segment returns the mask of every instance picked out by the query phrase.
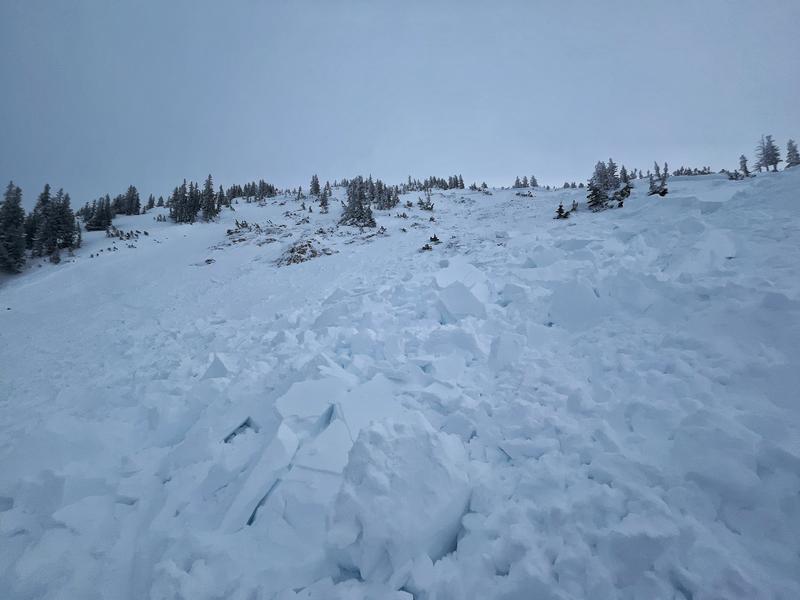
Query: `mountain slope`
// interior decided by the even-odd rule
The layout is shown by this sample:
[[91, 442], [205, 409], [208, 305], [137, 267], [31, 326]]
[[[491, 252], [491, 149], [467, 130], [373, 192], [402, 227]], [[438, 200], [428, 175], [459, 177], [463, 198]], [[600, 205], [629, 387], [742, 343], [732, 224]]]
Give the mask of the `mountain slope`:
[[[239, 204], [216, 223], [181, 226], [155, 222], [152, 215], [120, 218], [117, 227], [149, 233], [122, 243], [89, 233], [74, 262], [34, 269], [0, 286], [0, 586], [14, 598], [518, 598], [791, 598], [800, 596], [800, 423], [795, 397], [800, 381], [800, 203], [800, 171], [731, 182], [719, 176], [673, 178], [666, 198], [649, 198], [637, 189], [624, 208], [593, 214], [582, 208], [565, 222], [551, 219], [558, 202], [584, 201], [580, 189], [538, 193], [536, 199], [516, 197], [513, 191], [434, 193], [434, 213], [409, 208], [375, 215], [385, 231], [336, 228], [337, 201], [328, 215], [300, 212], [297, 202], [280, 196], [264, 206]], [[276, 266], [292, 246], [307, 240], [320, 255], [304, 263]], [[442, 242], [419, 251], [434, 233]]]

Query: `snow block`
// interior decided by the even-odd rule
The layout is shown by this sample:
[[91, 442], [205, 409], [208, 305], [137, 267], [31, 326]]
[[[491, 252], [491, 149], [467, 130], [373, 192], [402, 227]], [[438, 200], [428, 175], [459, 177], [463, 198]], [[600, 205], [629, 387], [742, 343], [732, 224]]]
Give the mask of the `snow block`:
[[424, 556], [437, 560], [454, 549], [461, 526], [461, 518], [467, 507], [470, 495], [470, 485], [467, 473], [467, 454], [459, 437], [436, 431], [420, 413], [411, 413], [406, 422], [377, 423], [361, 432], [350, 452], [349, 460], [343, 475], [344, 479], [332, 513], [328, 541], [331, 556], [343, 569], [359, 571], [365, 582], [387, 582], [394, 573], [415, 559]]
[[284, 395], [277, 399], [275, 404], [279, 413], [283, 418], [294, 417], [306, 418], [320, 416], [327, 410], [329, 406], [337, 400], [345, 390], [345, 385], [340, 379], [332, 378], [321, 378], [323, 379], [303, 381], [294, 383]]
[[202, 378], [203, 379], [210, 379], [227, 377], [229, 372], [227, 368], [217, 354], [214, 354], [212, 359]]
[[593, 327], [602, 321], [607, 311], [606, 305], [600, 297], [598, 292], [586, 281], [571, 281], [557, 284], [553, 287], [553, 293], [550, 299], [551, 304], [549, 312], [549, 316], [556, 325], [571, 331], [579, 331]]
[[443, 318], [449, 322], [453, 322], [465, 317], [470, 316], [481, 318], [486, 318], [486, 312], [484, 304], [477, 299], [472, 293], [463, 283], [457, 281], [444, 288], [439, 294], [439, 303]]
[[296, 465], [318, 470], [341, 473], [347, 463], [348, 453], [352, 445], [352, 441], [346, 424], [341, 419], [334, 419], [326, 429], [299, 450], [295, 461]]
[[260, 503], [273, 487], [276, 481], [284, 470], [288, 468], [299, 446], [299, 440], [292, 430], [281, 423], [275, 436], [265, 449], [255, 465], [247, 476], [240, 490], [224, 518], [223, 525], [223, 531], [234, 532], [244, 526], [257, 509]]
[[406, 411], [395, 397], [393, 384], [382, 374], [377, 374], [369, 381], [356, 387], [345, 395], [341, 396], [337, 404], [353, 439], [357, 437], [360, 431], [372, 422], [390, 419], [397, 419], [404, 418]]
[[525, 340], [523, 336], [513, 333], [505, 332], [493, 339], [491, 346], [489, 357], [489, 365], [496, 370], [501, 370], [512, 365], [517, 361], [524, 346]]

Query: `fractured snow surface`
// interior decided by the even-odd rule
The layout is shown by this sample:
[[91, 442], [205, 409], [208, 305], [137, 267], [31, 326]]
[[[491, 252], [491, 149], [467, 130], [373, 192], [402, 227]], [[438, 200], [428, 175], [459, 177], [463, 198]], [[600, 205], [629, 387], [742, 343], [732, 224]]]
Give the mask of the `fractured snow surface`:
[[[569, 206], [581, 191], [539, 192], [535, 201], [506, 192], [434, 194], [436, 223], [414, 207], [408, 220], [378, 213], [387, 234], [332, 227], [339, 209], [335, 201], [331, 215], [302, 214], [294, 201], [279, 197], [263, 207], [241, 203], [217, 224], [170, 225], [148, 216], [119, 218], [119, 228], [150, 230], [131, 248], [91, 233], [73, 262], [35, 267], [0, 287], [0, 598], [16, 599], [330, 599], [800, 598], [800, 169], [735, 183], [716, 176], [672, 179], [667, 198], [647, 198], [637, 191], [624, 209], [592, 215], [584, 209], [566, 222], [551, 219], [559, 199]], [[311, 238], [333, 253], [279, 269], [274, 262], [292, 242]], [[226, 245], [234, 217], [263, 225], [263, 232]], [[434, 232], [443, 241], [430, 252], [418, 251]]]

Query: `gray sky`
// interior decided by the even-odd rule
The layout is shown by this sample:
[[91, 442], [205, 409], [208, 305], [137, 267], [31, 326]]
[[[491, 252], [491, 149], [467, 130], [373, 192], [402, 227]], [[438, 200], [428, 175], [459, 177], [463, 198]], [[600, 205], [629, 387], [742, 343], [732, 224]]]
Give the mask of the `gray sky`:
[[368, 172], [393, 183], [411, 176], [462, 174], [466, 180], [510, 185], [515, 175], [536, 174], [542, 184], [587, 179], [596, 160], [611, 157], [630, 166], [647, 168], [656, 159], [689, 166], [736, 167], [739, 154], [751, 155], [759, 135], [772, 132], [784, 152], [787, 137], [800, 138], [800, 0], [562, 1], [291, 1], [127, 0], [0, 0], [0, 178], [21, 184], [28, 206], [46, 181], [71, 193], [75, 205], [135, 183], [142, 193], [168, 193], [183, 177], [199, 180], [210, 172], [223, 184], [264, 178], [281, 186], [304, 185], [315, 171], [324, 180]]

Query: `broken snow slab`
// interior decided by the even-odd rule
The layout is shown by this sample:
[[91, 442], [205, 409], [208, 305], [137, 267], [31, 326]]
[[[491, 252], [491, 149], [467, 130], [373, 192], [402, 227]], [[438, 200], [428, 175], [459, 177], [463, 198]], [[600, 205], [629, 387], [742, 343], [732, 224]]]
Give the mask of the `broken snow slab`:
[[219, 355], [215, 353], [212, 355], [210, 363], [201, 379], [212, 379], [228, 377], [229, 374], [229, 370]]
[[462, 318], [469, 316], [480, 318], [486, 318], [486, 310], [484, 304], [471, 292], [469, 288], [459, 281], [456, 281], [444, 288], [439, 294], [439, 303], [442, 314], [442, 317], [445, 322], [454, 322]]
[[353, 443], [346, 423], [340, 419], [333, 419], [327, 427], [314, 438], [306, 442], [297, 453], [295, 464], [306, 468], [337, 473], [341, 473], [347, 463], [349, 451]]
[[294, 417], [305, 418], [320, 416], [346, 392], [346, 385], [342, 380], [334, 378], [322, 378], [322, 379], [302, 381], [294, 383], [285, 394], [276, 400], [276, 407], [280, 415], [284, 418]]
[[470, 498], [470, 485], [467, 473], [467, 456], [462, 441], [456, 436], [436, 431], [420, 413], [411, 413], [405, 423], [391, 422], [377, 423], [361, 431], [351, 453], [344, 475], [344, 482], [335, 503], [328, 540], [333, 556], [342, 568], [359, 572], [362, 579], [372, 582], [387, 582], [394, 571], [418, 557], [426, 555], [435, 561], [454, 549], [462, 518]]
[[369, 381], [356, 387], [347, 394], [341, 397], [338, 403], [343, 418], [353, 440], [358, 436], [359, 431], [371, 423], [387, 419], [402, 419], [409, 414], [396, 397], [394, 387], [391, 381], [381, 374], [377, 374]]

